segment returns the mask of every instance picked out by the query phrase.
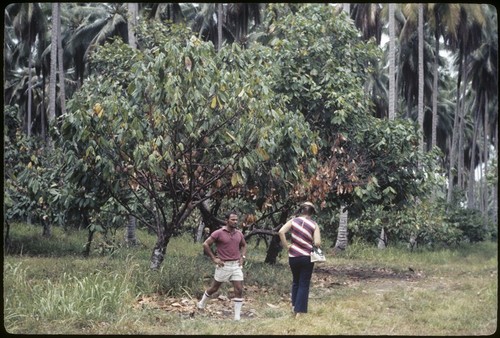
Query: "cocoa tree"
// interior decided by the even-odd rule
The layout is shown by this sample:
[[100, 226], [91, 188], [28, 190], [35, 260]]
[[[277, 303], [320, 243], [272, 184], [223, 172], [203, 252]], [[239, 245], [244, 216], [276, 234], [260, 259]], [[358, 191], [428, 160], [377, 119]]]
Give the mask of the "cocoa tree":
[[[158, 236], [151, 257], [151, 268], [157, 269], [164, 260], [169, 239], [179, 230], [195, 208], [203, 208], [207, 201], [233, 197], [238, 195], [257, 196], [261, 188], [266, 191], [282, 189], [300, 179], [293, 165], [311, 154], [308, 147], [310, 131], [302, 118], [285, 109], [282, 97], [275, 94], [268, 85], [274, 73], [269, 60], [272, 49], [259, 45], [243, 50], [236, 45], [226, 47], [217, 52], [211, 43], [203, 42], [181, 26], [164, 26], [155, 23], [137, 28], [138, 50], [133, 49], [119, 41], [104, 46], [95, 54], [92, 66], [96, 68], [96, 75], [88, 79], [68, 105], [68, 114], [63, 116], [60, 143], [67, 153], [68, 165], [78, 172], [75, 180], [89, 189], [96, 184]], [[282, 146], [285, 142], [288, 147], [284, 154]]]

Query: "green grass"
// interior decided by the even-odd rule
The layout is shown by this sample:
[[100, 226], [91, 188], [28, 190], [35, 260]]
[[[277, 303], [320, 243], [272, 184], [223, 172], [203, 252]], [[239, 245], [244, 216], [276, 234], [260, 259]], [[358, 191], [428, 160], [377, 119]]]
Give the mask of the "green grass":
[[[101, 254], [97, 246], [86, 259], [81, 255], [86, 238], [86, 231], [65, 232], [55, 227], [51, 239], [41, 238], [40, 228], [14, 223], [11, 227], [11, 245], [4, 257], [4, 325], [7, 332], [15, 334], [114, 334], [269, 335], [491, 335], [497, 330], [497, 298], [497, 243], [487, 242], [451, 249], [409, 251], [405, 248], [391, 247], [381, 250], [363, 243], [354, 243], [344, 252], [336, 254], [327, 249], [328, 262], [315, 268], [309, 303], [309, 312], [305, 317], [296, 319], [291, 317], [288, 295], [291, 279], [286, 256], [282, 255], [274, 267], [263, 263], [266, 254], [264, 244], [257, 248], [250, 241], [245, 268], [245, 286], [243, 311], [247, 314], [240, 323], [232, 321], [231, 314], [198, 313], [192, 308], [213, 276], [213, 265], [201, 252], [201, 245], [187, 236], [173, 238], [168, 246], [166, 258], [159, 271], [149, 270], [149, 260], [155, 237], [139, 230], [140, 247], [129, 248], [120, 244], [124, 234], [116, 234], [115, 242], [119, 244], [112, 253]], [[230, 296], [231, 286], [224, 283], [219, 294]], [[184, 313], [171, 304], [187, 303]], [[221, 306], [232, 313], [231, 302]]]

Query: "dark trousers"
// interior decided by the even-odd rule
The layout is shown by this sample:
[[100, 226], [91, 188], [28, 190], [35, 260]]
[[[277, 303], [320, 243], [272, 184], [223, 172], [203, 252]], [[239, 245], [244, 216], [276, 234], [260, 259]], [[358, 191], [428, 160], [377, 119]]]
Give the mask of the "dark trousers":
[[310, 285], [314, 264], [315, 263], [311, 263], [309, 256], [301, 256], [297, 257], [289, 257], [289, 263], [291, 270], [293, 278], [292, 286], [291, 295], [292, 306], [294, 307], [294, 312], [306, 313], [308, 308], [308, 301]]

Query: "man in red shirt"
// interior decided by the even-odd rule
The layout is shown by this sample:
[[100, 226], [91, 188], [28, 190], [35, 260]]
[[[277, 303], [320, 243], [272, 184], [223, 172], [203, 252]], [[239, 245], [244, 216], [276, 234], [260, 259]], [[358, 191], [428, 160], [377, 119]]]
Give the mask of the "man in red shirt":
[[[204, 293], [202, 298], [198, 304], [198, 309], [204, 309], [207, 301], [220, 287], [222, 283], [231, 281], [234, 289], [235, 298], [233, 298], [234, 306], [234, 320], [240, 320], [240, 316], [243, 299], [242, 297], [243, 287], [243, 276], [242, 267], [246, 254], [247, 244], [241, 231], [237, 228], [238, 216], [233, 210], [226, 215], [226, 225], [215, 231], [207, 238], [203, 244], [204, 253], [209, 256], [216, 265], [214, 277], [212, 284]], [[211, 246], [214, 242], [217, 250], [217, 255], [212, 251]]]

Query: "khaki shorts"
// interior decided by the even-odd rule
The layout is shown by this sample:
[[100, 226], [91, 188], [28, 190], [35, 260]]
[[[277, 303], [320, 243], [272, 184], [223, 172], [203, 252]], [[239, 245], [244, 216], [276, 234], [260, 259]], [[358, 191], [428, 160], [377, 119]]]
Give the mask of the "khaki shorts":
[[242, 268], [239, 264], [238, 260], [234, 261], [225, 261], [223, 267], [216, 266], [215, 272], [214, 279], [219, 282], [239, 281], [243, 281], [243, 275]]

